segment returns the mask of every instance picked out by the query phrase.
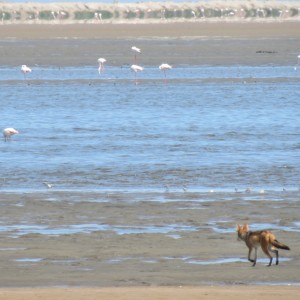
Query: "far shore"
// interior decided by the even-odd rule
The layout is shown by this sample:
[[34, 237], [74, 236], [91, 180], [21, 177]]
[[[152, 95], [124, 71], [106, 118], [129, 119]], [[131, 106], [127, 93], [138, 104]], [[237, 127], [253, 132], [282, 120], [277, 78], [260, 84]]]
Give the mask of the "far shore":
[[153, 2], [149, 1], [145, 1], [133, 3], [120, 3], [116, 2], [108, 3], [79, 2], [67, 3], [62, 2], [44, 3], [38, 3], [32, 2], [20, 3], [0, 2], [0, 25], [5, 24], [121, 24], [130, 24], [157, 23], [155, 24], [174, 22], [178, 23], [187, 22], [191, 23], [216, 22], [224, 21], [229, 22], [243, 21], [250, 22], [279, 22], [300, 21], [300, 12], [299, 3], [294, 1], [260, 1], [254, 0], [244, 1], [232, 0], [224, 1], [212, 0], [195, 2], [189, 1], [178, 3], [170, 1]]

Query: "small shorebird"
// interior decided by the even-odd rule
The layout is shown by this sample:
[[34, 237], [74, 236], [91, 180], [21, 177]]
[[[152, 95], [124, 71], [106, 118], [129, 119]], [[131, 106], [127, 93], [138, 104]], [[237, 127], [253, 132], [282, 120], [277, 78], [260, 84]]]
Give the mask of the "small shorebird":
[[167, 82], [166, 75], [166, 71], [172, 69], [172, 66], [168, 65], [170, 64], [164, 63], [160, 65], [159, 68], [160, 70], [164, 72], [165, 82], [166, 84]]
[[133, 65], [132, 64], [131, 69], [135, 74], [135, 84], [137, 84], [137, 72], [143, 71], [143, 67], [141, 67], [137, 65]]
[[53, 187], [53, 185], [47, 182], [43, 182], [44, 185], [49, 189]]
[[26, 74], [32, 72], [32, 70], [26, 65], [22, 65], [21, 67], [21, 71], [24, 75], [25, 80], [26, 78]]
[[104, 58], [99, 58], [98, 61], [99, 66], [98, 70], [99, 74], [102, 74], [104, 71], [104, 64], [106, 61], [106, 59]]
[[13, 128], [5, 128], [3, 131], [4, 140], [7, 141], [9, 141], [10, 140], [12, 135], [20, 133], [15, 129]]
[[169, 185], [165, 184], [167, 185], [164, 185], [165, 191], [167, 194], [170, 190]]

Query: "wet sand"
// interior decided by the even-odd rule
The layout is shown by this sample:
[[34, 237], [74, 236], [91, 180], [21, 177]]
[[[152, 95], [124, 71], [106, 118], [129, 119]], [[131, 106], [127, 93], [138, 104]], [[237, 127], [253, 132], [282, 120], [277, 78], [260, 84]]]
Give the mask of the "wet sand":
[[[35, 299], [39, 298], [48, 299], [83, 299], [113, 299], [198, 299], [203, 296], [207, 299], [273, 298], [298, 299], [300, 271], [299, 231], [284, 229], [296, 226], [294, 222], [299, 222], [298, 192], [271, 194], [267, 202], [261, 194], [254, 194], [255, 201], [247, 201], [245, 194], [231, 194], [226, 201], [223, 194], [172, 193], [150, 194], [103, 193], [41, 192], [17, 194], [1, 194], [1, 226], [11, 226], [9, 230], [0, 232], [0, 287], [0, 299]], [[157, 64], [165, 61], [171, 64], [247, 64], [251, 65], [272, 64], [294, 65], [300, 48], [299, 24], [284, 23], [246, 24], [208, 24], [146, 25], [137, 27], [132, 25], [111, 26], [77, 25], [36, 25], [29, 28], [23, 25], [2, 25], [0, 33], [0, 66], [17, 67], [21, 64], [65, 66], [72, 65], [96, 65], [97, 58], [101, 56], [108, 58], [108, 65], [125, 65], [132, 60], [131, 46], [136, 45], [143, 49], [141, 64]], [[234, 231], [235, 223], [246, 223], [254, 224], [276, 224], [280, 228], [272, 228], [279, 240], [290, 246], [291, 251], [280, 251], [281, 262], [279, 266], [265, 267], [267, 260], [259, 261], [254, 269], [247, 260], [247, 248], [243, 242], [238, 242]], [[145, 229], [156, 228], [167, 229], [170, 224], [175, 227], [169, 232], [136, 232], [122, 235], [116, 230], [121, 226], [136, 226]], [[94, 224], [110, 226], [107, 230], [88, 230], [79, 232], [79, 224]], [[48, 234], [32, 231], [31, 225], [48, 231]], [[57, 228], [70, 229], [70, 225], [76, 232], [57, 232]], [[169, 200], [160, 202], [150, 201], [154, 199]], [[259, 259], [264, 257], [260, 250]], [[273, 288], [270, 284], [279, 285]]]
[[77, 65], [90, 66], [97, 65], [98, 57], [106, 57], [107, 65], [120, 66], [132, 64], [132, 53], [130, 49], [134, 45], [143, 49], [138, 61], [143, 66], [160, 64], [165, 61], [175, 67], [180, 64], [201, 65], [229, 65], [233, 64], [252, 65], [274, 64], [279, 65], [296, 65], [300, 47], [300, 23], [296, 22], [252, 23], [237, 23], [218, 22], [214, 23], [184, 23], [162, 24], [112, 24], [36, 25], [2, 25], [0, 32], [0, 66], [18, 66], [22, 64], [26, 64], [32, 67], [36, 65], [49, 66], [72, 66]]
[[[2, 226], [0, 252], [0, 263], [1, 267], [0, 280], [1, 287], [32, 287], [83, 286], [95, 287], [176, 286], [221, 285], [282, 284], [299, 284], [300, 273], [299, 230], [295, 222], [299, 222], [297, 198], [299, 191], [262, 194], [258, 192], [225, 194], [221, 193], [170, 192], [152, 193], [58, 192], [50, 191], [45, 193], [5, 194], [1, 195]], [[278, 240], [288, 245], [292, 251], [280, 250], [280, 264], [267, 268], [268, 259], [259, 251], [259, 261], [254, 269], [247, 260], [248, 250], [243, 242], [239, 242], [235, 231], [236, 223], [249, 223], [253, 230], [260, 229], [259, 224], [274, 231]]]

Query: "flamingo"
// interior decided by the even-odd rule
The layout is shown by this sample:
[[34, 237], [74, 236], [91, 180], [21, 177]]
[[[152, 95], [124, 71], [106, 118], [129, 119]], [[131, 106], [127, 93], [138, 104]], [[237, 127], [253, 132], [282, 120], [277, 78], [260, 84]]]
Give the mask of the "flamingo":
[[12, 135], [20, 133], [15, 129], [13, 128], [5, 128], [3, 131], [4, 140], [7, 141], [9, 141], [10, 140]]
[[135, 71], [135, 84], [137, 84], [137, 72], [143, 71], [143, 67], [139, 66], [134, 64], [134, 65], [131, 66], [131, 69], [134, 73]]
[[165, 82], [167, 82], [166, 79], [166, 71], [172, 69], [172, 68], [169, 64], [165, 63], [164, 63], [160, 65], [159, 68], [160, 70], [164, 72], [165, 80]]
[[135, 46], [134, 46], [130, 48], [132, 49], [131, 50], [135, 53], [134, 59], [135, 65], [137, 61], [137, 55], [136, 57], [137, 53], [141, 53], [141, 50]]
[[294, 68], [294, 70], [297, 70], [297, 66], [299, 66], [300, 62], [300, 55], [298, 55], [297, 58], [297, 64]]
[[99, 58], [98, 60], [99, 66], [98, 71], [100, 75], [104, 70], [104, 64], [106, 61], [106, 59], [104, 58]]
[[24, 75], [25, 80], [26, 78], [26, 74], [32, 72], [32, 70], [26, 65], [22, 65], [21, 67], [21, 71]]

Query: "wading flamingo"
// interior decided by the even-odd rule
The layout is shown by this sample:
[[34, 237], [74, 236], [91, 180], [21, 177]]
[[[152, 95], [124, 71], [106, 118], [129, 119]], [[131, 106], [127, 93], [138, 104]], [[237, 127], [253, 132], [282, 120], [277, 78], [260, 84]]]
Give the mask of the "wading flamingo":
[[171, 69], [173, 68], [169, 65], [170, 64], [164, 63], [160, 65], [159, 68], [160, 70], [164, 72], [165, 82], [165, 83], [167, 82], [166, 75], [166, 71]]
[[133, 65], [132, 64], [131, 69], [135, 74], [135, 84], [137, 84], [137, 72], [143, 71], [143, 67], [141, 67], [137, 65]]
[[5, 128], [3, 131], [3, 136], [5, 141], [9, 141], [10, 140], [12, 135], [20, 133], [15, 129], [13, 128]]
[[98, 70], [99, 74], [102, 74], [104, 71], [104, 64], [106, 61], [106, 59], [104, 58], [99, 58], [98, 60], [99, 66]]
[[134, 46], [130, 48], [132, 49], [131, 50], [135, 53], [134, 60], [135, 65], [137, 62], [137, 53], [141, 53], [141, 50], [135, 46]]
[[26, 65], [22, 65], [21, 67], [21, 71], [24, 75], [25, 80], [26, 78], [26, 74], [32, 72], [32, 70]]
[[297, 58], [297, 65], [293, 68], [296, 70], [297, 70], [297, 66], [299, 66], [300, 62], [300, 55], [298, 55]]

